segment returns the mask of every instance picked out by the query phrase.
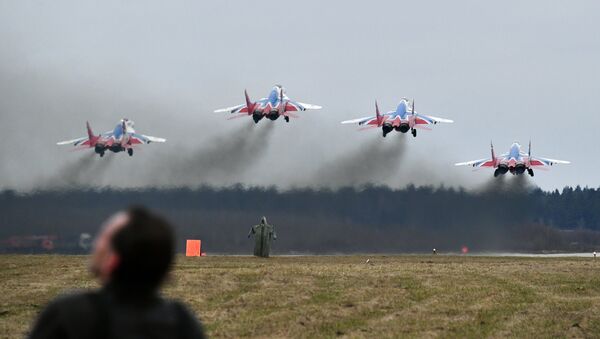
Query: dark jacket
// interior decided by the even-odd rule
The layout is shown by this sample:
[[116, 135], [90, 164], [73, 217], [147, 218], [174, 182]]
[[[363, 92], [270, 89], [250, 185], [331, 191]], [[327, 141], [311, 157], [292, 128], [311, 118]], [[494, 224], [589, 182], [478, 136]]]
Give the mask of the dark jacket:
[[44, 338], [87, 338], [91, 339], [118, 338], [204, 338], [202, 327], [196, 318], [179, 302], [166, 300], [160, 297], [154, 292], [145, 293], [135, 289], [121, 289], [110, 285], [100, 290], [70, 295], [58, 298], [50, 303], [40, 315], [29, 336], [33, 339]]

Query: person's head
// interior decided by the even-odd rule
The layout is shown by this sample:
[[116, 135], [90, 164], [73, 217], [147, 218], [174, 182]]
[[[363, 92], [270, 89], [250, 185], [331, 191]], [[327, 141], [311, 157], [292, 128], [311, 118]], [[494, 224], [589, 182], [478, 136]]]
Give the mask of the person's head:
[[261, 220], [262, 225], [263, 224], [266, 224], [267, 223], [267, 219], [266, 216], [263, 216]]
[[153, 289], [157, 288], [167, 275], [174, 257], [174, 236], [171, 226], [163, 219], [140, 207], [133, 207], [126, 211], [120, 212], [111, 217], [104, 225], [101, 232], [96, 239], [91, 260], [91, 270], [100, 280], [104, 284], [111, 282], [119, 284], [135, 285], [136, 287]]

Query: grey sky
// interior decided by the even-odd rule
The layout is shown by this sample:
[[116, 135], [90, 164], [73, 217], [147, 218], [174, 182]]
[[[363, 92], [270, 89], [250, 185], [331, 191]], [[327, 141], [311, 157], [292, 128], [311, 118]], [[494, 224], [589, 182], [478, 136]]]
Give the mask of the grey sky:
[[[475, 186], [489, 179], [493, 171], [471, 172], [470, 168], [454, 168], [453, 163], [488, 156], [490, 139], [502, 153], [516, 140], [525, 145], [531, 137], [534, 155], [571, 160], [573, 164], [538, 173], [533, 181], [546, 190], [575, 184], [599, 187], [596, 173], [600, 164], [597, 147], [600, 40], [599, 3], [595, 1], [507, 1], [495, 3], [478, 1], [378, 1], [351, 3], [343, 1], [168, 1], [0, 1], [0, 131], [4, 141], [0, 145], [0, 187], [24, 189], [53, 186], [74, 173], [66, 169], [80, 165], [87, 153], [69, 151], [68, 147], [57, 147], [54, 142], [85, 135], [84, 123], [88, 119], [97, 133], [110, 129], [122, 115], [135, 121], [138, 132], [168, 138], [168, 143], [147, 145], [132, 158], [117, 153], [108, 163], [83, 166], [79, 181], [122, 187], [242, 183], [279, 186], [326, 185], [329, 179], [320, 175], [334, 168], [344, 178], [344, 166], [331, 167], [333, 163], [351, 164], [354, 156], [366, 173], [362, 178], [353, 172], [348, 180], [381, 182], [397, 187], [410, 183]], [[455, 124], [435, 126], [433, 132], [421, 131], [416, 140], [406, 135], [383, 139], [378, 131], [357, 132], [355, 127], [338, 124], [342, 120], [371, 114], [377, 98], [383, 111], [393, 109], [402, 96], [414, 97], [419, 112], [455, 119]], [[245, 87], [253, 98], [264, 97], [275, 82], [283, 84], [291, 98], [324, 106], [324, 110], [304, 112], [288, 125], [278, 120], [271, 131], [263, 120], [256, 129], [245, 128], [250, 119], [226, 120], [227, 115], [211, 113], [214, 109], [242, 103]], [[403, 155], [392, 162], [359, 154], [372, 148], [372, 139], [382, 142], [381, 159], [396, 142]], [[229, 138], [236, 132], [266, 146], [249, 148], [257, 157], [239, 157], [239, 147]], [[238, 156], [240, 163], [229, 161], [194, 162], [190, 155], [217, 159], [221, 144], [224, 158]], [[219, 173], [185, 177], [197, 167], [198, 172]], [[261, 140], [254, 133], [270, 133]], [[390, 166], [392, 170], [380, 170], [377, 166]]]

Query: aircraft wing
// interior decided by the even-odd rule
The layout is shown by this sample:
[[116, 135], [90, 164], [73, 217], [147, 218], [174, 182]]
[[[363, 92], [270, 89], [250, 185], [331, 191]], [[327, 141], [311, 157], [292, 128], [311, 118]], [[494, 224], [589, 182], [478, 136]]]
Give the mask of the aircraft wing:
[[247, 113], [247, 108], [246, 104], [241, 104], [239, 105], [226, 108], [218, 109], [213, 112], [217, 113], [222, 113], [226, 112], [231, 113]]
[[551, 166], [555, 164], [570, 164], [570, 161], [561, 160], [545, 158], [537, 157], [531, 157], [530, 160], [530, 165], [533, 166], [542, 167], [547, 166]]
[[485, 158], [483, 159], [475, 160], [466, 162], [456, 163], [455, 166], [463, 166], [482, 167], [493, 167], [494, 163], [493, 159], [489, 158]]
[[419, 124], [427, 124], [448, 123], [452, 123], [455, 121], [448, 119], [433, 116], [429, 116], [420, 114], [416, 114], [416, 123]]
[[307, 110], [317, 110], [322, 108], [322, 106], [306, 103], [299, 102], [293, 101], [289, 101], [289, 103], [291, 103], [294, 105], [300, 106], [302, 111]]
[[67, 145], [71, 144], [75, 146], [79, 146], [85, 143], [88, 139], [88, 137], [82, 137], [80, 138], [57, 142], [57, 145]]
[[355, 119], [347, 120], [340, 122], [343, 124], [353, 124], [357, 123], [360, 125], [362, 125], [370, 121], [371, 120], [377, 118], [374, 116], [371, 116], [367, 117], [359, 118]]
[[[248, 111], [247, 104], [240, 104], [240, 105], [224, 108], [215, 110], [214, 112], [217, 113], [225, 113], [223, 112], [235, 114], [240, 113], [248, 113]], [[263, 105], [269, 99], [265, 98], [261, 98], [255, 102], [256, 104]]]
[[131, 134], [132, 143], [137, 144], [135, 143], [139, 144], [143, 143], [148, 144], [152, 142], [158, 142], [162, 143], [166, 142], [166, 139], [162, 138], [145, 135], [136, 133], [132, 133], [134, 134]]

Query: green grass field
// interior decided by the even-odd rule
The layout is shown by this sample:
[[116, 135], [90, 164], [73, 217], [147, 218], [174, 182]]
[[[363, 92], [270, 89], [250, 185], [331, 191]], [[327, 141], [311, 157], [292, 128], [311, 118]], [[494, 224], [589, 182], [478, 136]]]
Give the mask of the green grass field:
[[[600, 261], [589, 258], [512, 258], [453, 256], [323, 256], [259, 258], [216, 256], [199, 258], [180, 258], [165, 291], [165, 295], [185, 301], [202, 320], [210, 337], [333, 337], [337, 336], [360, 337], [550, 337], [600, 337]], [[86, 270], [87, 256], [35, 256], [3, 255], [0, 259], [0, 338], [24, 337], [36, 315], [50, 299], [68, 290], [96, 287]]]

